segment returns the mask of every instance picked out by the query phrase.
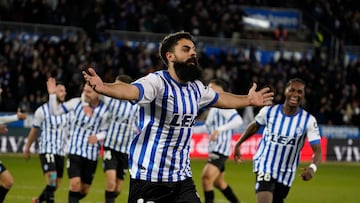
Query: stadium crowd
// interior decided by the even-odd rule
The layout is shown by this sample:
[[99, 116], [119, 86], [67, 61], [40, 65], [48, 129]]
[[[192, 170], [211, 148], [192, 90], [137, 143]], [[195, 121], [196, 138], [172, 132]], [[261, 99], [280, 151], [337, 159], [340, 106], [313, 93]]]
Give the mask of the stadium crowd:
[[[83, 28], [87, 31], [87, 35], [74, 35], [55, 43], [44, 37], [36, 41], [21, 41], [18, 35], [11, 35], [12, 30], [2, 30], [2, 36], [0, 40], [0, 80], [3, 93], [0, 105], [0, 111], [15, 111], [19, 107], [28, 112], [32, 112], [49, 98], [44, 84], [49, 76], [54, 76], [66, 84], [69, 98], [80, 95], [82, 79], [81, 70], [87, 66], [96, 67], [96, 71], [107, 81], [114, 81], [114, 77], [120, 73], [124, 73], [136, 78], [159, 69], [163, 67], [156, 48], [150, 50], [143, 43], [135, 47], [119, 46], [112, 38], [103, 36], [100, 41], [99, 34], [106, 29], [111, 29], [147, 32], [167, 33], [178, 30], [184, 30], [199, 36], [230, 37], [235, 33], [239, 33], [245, 38], [251, 38], [251, 35], [244, 36], [241, 18], [242, 13], [240, 5], [260, 5], [277, 6], [279, 1], [197, 1], [195, 5], [192, 1], [131, 1], [77, 1], [55, 0], [39, 1], [14, 0], [10, 1], [1, 1], [0, 19], [20, 22], [41, 23], [78, 26]], [[270, 85], [276, 93], [275, 103], [280, 103], [283, 99], [283, 85], [289, 78], [298, 77], [303, 78], [307, 84], [306, 108], [314, 114], [320, 124], [341, 125], [353, 125], [360, 126], [360, 97], [359, 93], [360, 83], [360, 60], [350, 62], [346, 67], [338, 66], [332, 66], [326, 58], [315, 55], [310, 59], [304, 57], [299, 60], [294, 57], [290, 59], [283, 58], [268, 64], [262, 64], [253, 57], [246, 55], [240, 47], [236, 52], [224, 50], [218, 55], [210, 55], [199, 49], [199, 60], [206, 73], [206, 80], [214, 77], [228, 80], [234, 93], [244, 94], [253, 80], [261, 85]]]

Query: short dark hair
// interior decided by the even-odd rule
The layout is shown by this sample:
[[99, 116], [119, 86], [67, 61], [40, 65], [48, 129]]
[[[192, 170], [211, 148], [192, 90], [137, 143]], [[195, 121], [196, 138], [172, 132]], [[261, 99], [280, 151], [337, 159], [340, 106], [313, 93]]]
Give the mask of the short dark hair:
[[159, 54], [163, 62], [167, 67], [168, 65], [168, 61], [166, 57], [166, 53], [170, 51], [173, 51], [174, 47], [180, 39], [186, 39], [191, 40], [195, 45], [195, 42], [191, 34], [187, 32], [181, 31], [180, 32], [172, 33], [164, 37], [159, 47]]
[[61, 85], [65, 86], [65, 83], [61, 81], [56, 81], [56, 87], [57, 85]]
[[305, 86], [306, 85], [304, 80], [303, 80], [299, 78], [293, 78], [289, 80], [286, 85], [286, 88], [290, 86], [292, 84], [290, 83], [297, 82], [298, 82], [304, 85]]
[[124, 82], [129, 84], [134, 81], [133, 80], [130, 76], [124, 74], [120, 74], [122, 75], [118, 75], [116, 78], [116, 81], [119, 81]]
[[213, 79], [208, 82], [211, 83], [212, 83], [216, 85], [221, 87], [224, 91], [229, 91], [229, 86], [228, 82], [222, 79], [218, 78], [214, 79]]

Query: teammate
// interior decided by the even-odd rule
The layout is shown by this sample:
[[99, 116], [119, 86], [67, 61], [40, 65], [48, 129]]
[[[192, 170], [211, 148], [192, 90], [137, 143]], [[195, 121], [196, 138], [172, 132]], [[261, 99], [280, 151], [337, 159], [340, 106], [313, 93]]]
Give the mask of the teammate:
[[285, 88], [285, 102], [274, 106], [262, 108], [255, 118], [255, 121], [249, 124], [245, 132], [235, 145], [234, 152], [235, 160], [239, 162], [241, 157], [240, 150], [241, 144], [258, 131], [261, 126], [264, 126], [263, 135], [254, 158], [253, 170], [256, 175], [256, 183], [255, 187], [257, 200], [258, 203], [282, 203], [288, 194], [296, 173], [300, 157], [300, 152], [307, 138], [311, 146], [314, 153], [311, 164], [303, 169], [301, 176], [303, 180], [307, 181], [312, 179], [321, 161], [322, 152], [321, 151], [319, 129], [315, 118], [301, 107], [305, 96], [305, 82], [297, 77], [289, 81]]
[[[36, 139], [40, 131], [41, 131], [39, 139], [39, 156], [43, 172], [45, 177], [46, 185], [44, 189], [40, 195], [32, 200], [33, 203], [38, 203], [42, 202], [53, 203], [55, 198], [54, 197], [55, 190], [57, 189], [61, 182], [63, 176], [65, 155], [65, 151], [64, 151], [67, 138], [70, 118], [70, 114], [64, 114], [57, 116], [52, 115], [50, 111], [50, 107], [49, 103], [45, 103], [35, 111], [34, 116], [33, 124], [28, 135], [28, 139], [24, 151], [24, 157], [29, 160], [30, 156], [30, 148], [32, 144]], [[57, 82], [54, 95], [52, 91], [48, 93], [52, 96], [56, 96], [57, 104], [64, 102], [66, 95], [66, 89], [63, 83]], [[48, 88], [49, 92], [53, 90]]]
[[[104, 142], [104, 148], [103, 165], [106, 176], [106, 183], [105, 197], [106, 203], [114, 203], [116, 198], [119, 194], [123, 183], [125, 174], [128, 169], [128, 153], [129, 143], [138, 131], [138, 127], [136, 125], [139, 106], [131, 104], [129, 101], [116, 99], [108, 97], [104, 97], [104, 102], [109, 106], [110, 120], [110, 124], [108, 132]], [[132, 83], [132, 78], [126, 75], [118, 75], [115, 81], [121, 81], [127, 83]]]
[[[205, 199], [205, 203], [214, 203], [214, 186], [221, 191], [228, 200], [232, 203], [239, 203], [239, 200], [233, 192], [231, 188], [224, 179], [225, 175], [225, 163], [232, 151], [232, 137], [234, 133], [234, 129], [239, 128], [243, 122], [242, 118], [235, 109], [228, 109], [210, 108], [205, 122], [205, 126], [210, 136], [210, 140], [208, 149], [209, 155], [208, 161], [203, 169], [202, 176], [202, 183]], [[228, 89], [225, 81], [218, 79], [214, 79], [209, 82], [209, 87], [213, 89], [216, 93], [221, 93]]]
[[[0, 160], [0, 203], [1, 203], [5, 200], [6, 195], [12, 186], [14, 182], [13, 176], [11, 174]], [[5, 124], [13, 122], [20, 120], [25, 120], [27, 116], [27, 115], [23, 113], [18, 108], [18, 112], [14, 115], [10, 115], [0, 116], [0, 133], [4, 134], [8, 132], [8, 130]], [[0, 95], [2, 91], [0, 87]]]
[[[108, 127], [109, 120], [108, 119], [108, 108], [99, 98], [99, 94], [94, 91], [89, 85], [84, 85], [82, 96], [84, 97], [84, 102], [87, 102], [93, 111], [91, 116], [87, 115], [84, 110], [82, 98], [74, 98], [63, 103], [59, 107], [52, 97], [50, 97], [50, 107], [53, 114], [58, 115], [69, 112], [71, 113], [71, 121], [69, 133], [68, 155], [67, 166], [68, 174], [70, 181], [70, 186], [68, 198], [68, 203], [76, 203], [87, 195], [91, 185], [97, 167], [97, 163], [100, 147], [100, 141], [105, 138]], [[49, 81], [54, 85], [54, 79]]]
[[249, 94], [243, 96], [226, 93], [217, 93], [205, 86], [200, 80], [202, 76], [202, 70], [198, 64], [194, 40], [188, 32], [179, 32], [167, 35], [160, 44], [159, 52], [162, 59], [168, 68], [148, 75], [139, 79], [131, 84], [121, 82], [111, 83], [103, 83], [92, 67], [82, 73], [88, 83], [95, 91], [118, 99], [129, 100], [140, 105], [139, 125], [141, 130], [131, 143], [129, 154], [129, 164], [131, 177], [128, 203], [141, 202], [200, 202], [192, 177], [190, 166], [190, 145], [193, 123], [199, 109], [208, 106], [227, 108], [240, 108], [249, 105], [263, 106], [272, 102], [273, 94], [268, 87], [256, 92], [256, 84], [249, 90]]

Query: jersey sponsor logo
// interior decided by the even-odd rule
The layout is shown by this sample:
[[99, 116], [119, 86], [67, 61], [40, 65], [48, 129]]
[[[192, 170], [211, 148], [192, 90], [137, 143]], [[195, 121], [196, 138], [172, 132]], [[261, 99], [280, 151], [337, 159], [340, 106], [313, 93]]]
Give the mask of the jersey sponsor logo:
[[195, 121], [195, 115], [189, 114], [179, 115], [181, 114], [174, 114], [173, 118], [171, 120], [170, 125], [173, 126], [190, 127], [192, 127]]
[[270, 136], [270, 141], [276, 143], [284, 145], [290, 145], [294, 146], [296, 141], [296, 139], [292, 137], [285, 136], [272, 134]]

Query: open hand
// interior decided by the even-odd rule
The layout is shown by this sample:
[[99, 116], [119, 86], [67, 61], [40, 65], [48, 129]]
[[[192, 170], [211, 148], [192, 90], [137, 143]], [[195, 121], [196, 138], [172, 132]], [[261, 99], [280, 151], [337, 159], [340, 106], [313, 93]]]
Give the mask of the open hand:
[[82, 73], [84, 78], [92, 89], [94, 89], [97, 93], [98, 91], [98, 90], [102, 88], [103, 84], [103, 82], [99, 76], [98, 76], [93, 68], [89, 68], [85, 71], [86, 70], [82, 71]]
[[270, 92], [270, 88], [268, 87], [262, 88], [261, 90], [257, 91], [256, 92], [257, 85], [258, 84], [254, 83], [253, 84], [249, 91], [248, 95], [250, 98], [250, 105], [255, 106], [261, 106], [272, 105], [274, 97], [274, 93], [272, 92]]
[[55, 94], [56, 92], [56, 82], [55, 78], [51, 77], [49, 77], [46, 83], [47, 84], [47, 88], [48, 94]]

